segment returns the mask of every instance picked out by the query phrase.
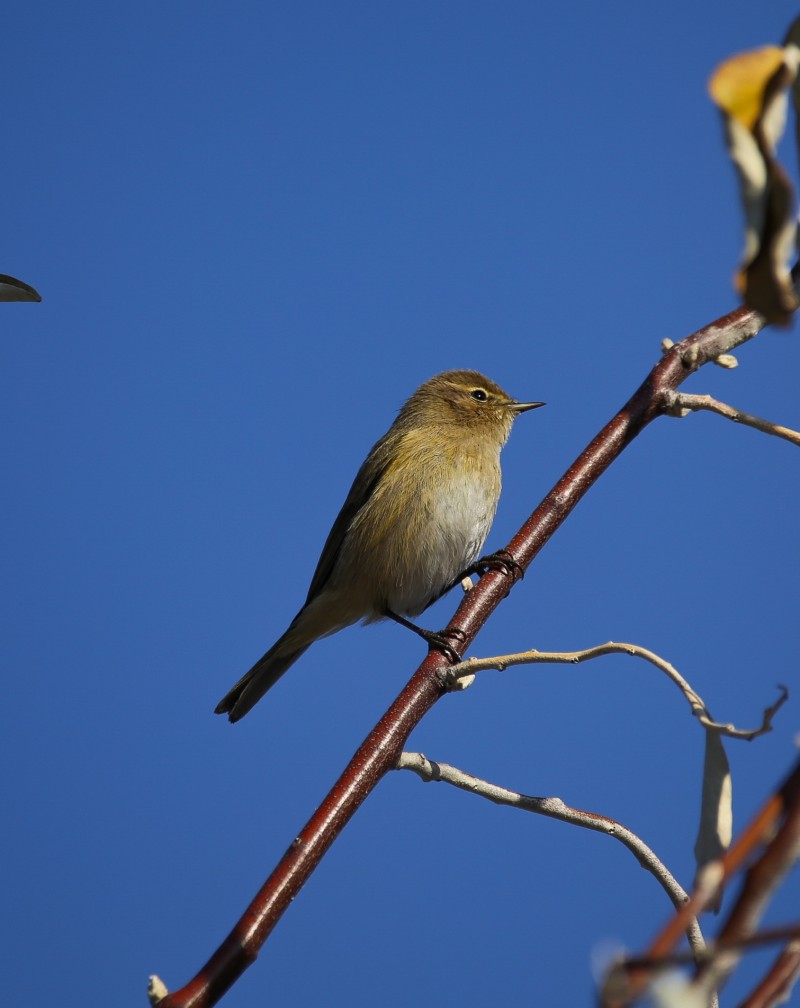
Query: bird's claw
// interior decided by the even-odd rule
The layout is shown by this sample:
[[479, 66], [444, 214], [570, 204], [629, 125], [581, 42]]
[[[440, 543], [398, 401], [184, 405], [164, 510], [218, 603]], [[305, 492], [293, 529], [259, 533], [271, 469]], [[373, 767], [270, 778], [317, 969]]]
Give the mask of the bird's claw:
[[453, 582], [452, 587], [464, 578], [474, 574], [481, 576], [491, 570], [499, 571], [505, 575], [512, 578], [512, 585], [524, 577], [525, 572], [522, 566], [507, 550], [503, 549], [479, 559], [472, 564]]
[[415, 633], [428, 643], [429, 648], [441, 650], [452, 664], [458, 664], [463, 660], [461, 655], [452, 644], [450, 640], [462, 641], [466, 640], [466, 635], [460, 628], [447, 629], [437, 632], [425, 630], [399, 614], [387, 609], [384, 615]]
[[465, 640], [466, 635], [458, 628], [451, 630], [446, 630], [435, 632], [425, 631], [422, 635], [431, 649], [438, 649], [447, 657], [451, 664], [458, 664], [462, 662], [463, 658], [460, 652], [455, 648], [451, 642], [454, 639], [456, 642]]
[[514, 582], [521, 580], [524, 576], [525, 572], [522, 566], [511, 554], [508, 550], [503, 549], [479, 559], [474, 565], [476, 573], [484, 573], [490, 570], [496, 570], [512, 578]]

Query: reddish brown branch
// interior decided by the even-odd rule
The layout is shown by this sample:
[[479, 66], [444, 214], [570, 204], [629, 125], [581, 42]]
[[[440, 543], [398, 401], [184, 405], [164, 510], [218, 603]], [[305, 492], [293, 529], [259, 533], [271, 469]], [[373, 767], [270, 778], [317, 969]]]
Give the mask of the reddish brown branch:
[[[741, 892], [718, 936], [718, 943], [735, 945], [744, 941], [755, 933], [766, 908], [774, 893], [800, 857], [800, 760], [777, 794], [782, 808], [778, 818], [779, 827], [760, 856], [747, 870]], [[736, 951], [714, 958], [698, 970], [695, 982], [709, 989], [719, 989], [736, 966], [741, 953]]]
[[773, 927], [761, 929], [737, 941], [711, 941], [700, 951], [691, 950], [676, 952], [656, 960], [644, 957], [626, 958], [623, 965], [626, 970], [636, 969], [661, 970], [667, 967], [703, 964], [709, 962], [720, 952], [731, 950], [748, 950], [759, 949], [767, 945], [774, 945], [780, 942], [787, 943], [784, 952], [796, 942], [800, 942], [800, 925], [796, 922]]
[[[439, 652], [431, 652], [411, 680], [357, 752], [335, 785], [295, 840], [223, 944], [189, 984], [160, 1001], [161, 1008], [211, 1008], [256, 957], [265, 940], [331, 844], [380, 779], [394, 765], [411, 730], [444, 692], [439, 675], [448, 663]], [[666, 411], [668, 396], [697, 368], [751, 339], [765, 325], [762, 316], [741, 308], [672, 346], [621, 411], [600, 432], [541, 503], [506, 548], [524, 570], [597, 479], [652, 419]], [[465, 650], [510, 589], [509, 576], [499, 571], [489, 571], [465, 596], [448, 628], [462, 631]]]
[[800, 940], [794, 940], [783, 949], [763, 979], [740, 1006], [740, 1008], [770, 1008], [787, 1003], [794, 985], [800, 975]]
[[686, 922], [699, 915], [715, 895], [719, 886], [730, 880], [758, 851], [763, 851], [746, 873], [744, 886], [715, 943], [715, 952], [699, 970], [695, 982], [707, 990], [716, 989], [726, 979], [740, 952], [754, 933], [768, 901], [800, 854], [800, 760], [773, 795], [771, 795], [720, 861], [714, 885], [701, 884], [692, 896], [669, 921], [641, 958], [618, 964], [609, 978], [602, 1002], [604, 1008], [626, 1008], [642, 994], [652, 978], [654, 970], [669, 963], [671, 951], [681, 936]]

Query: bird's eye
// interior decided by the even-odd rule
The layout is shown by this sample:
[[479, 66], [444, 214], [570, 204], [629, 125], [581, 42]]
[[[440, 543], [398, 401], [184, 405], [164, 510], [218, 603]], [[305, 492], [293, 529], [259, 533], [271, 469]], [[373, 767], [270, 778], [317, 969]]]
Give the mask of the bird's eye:
[[487, 401], [488, 396], [485, 390], [481, 388], [477, 388], [472, 390], [470, 394], [475, 400], [483, 402]]

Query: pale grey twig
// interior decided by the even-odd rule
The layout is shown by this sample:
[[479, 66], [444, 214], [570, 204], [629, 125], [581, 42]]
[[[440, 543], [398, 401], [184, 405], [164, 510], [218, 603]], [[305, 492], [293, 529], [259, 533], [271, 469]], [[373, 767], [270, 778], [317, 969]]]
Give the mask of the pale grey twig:
[[482, 658], [470, 658], [450, 668], [448, 678], [454, 682], [488, 669], [504, 670], [514, 665], [552, 663], [563, 664], [576, 664], [609, 654], [621, 654], [642, 658], [666, 674], [684, 694], [694, 715], [704, 727], [729, 737], [750, 740], [770, 731], [773, 717], [789, 696], [785, 686], [779, 686], [780, 695], [775, 703], [765, 709], [760, 727], [750, 729], [740, 729], [729, 723], [721, 723], [713, 720], [703, 700], [682, 675], [668, 662], [655, 653], [639, 645], [609, 641], [589, 648], [566, 652], [546, 652], [533, 649], [525, 652]]
[[[499, 804], [514, 807], [605, 834], [618, 840], [631, 851], [641, 865], [655, 877], [676, 907], [682, 906], [689, 896], [652, 850], [632, 831], [617, 821], [602, 815], [568, 806], [558, 797], [543, 798], [528, 796], [485, 781], [448, 764], [431, 761], [421, 753], [402, 752], [395, 768], [414, 771], [424, 782], [440, 781]], [[700, 957], [705, 951], [706, 945], [697, 920], [693, 919], [686, 932], [692, 950]]]
[[715, 413], [730, 420], [783, 439], [800, 447], [800, 432], [791, 429], [737, 409], [708, 395], [671, 392], [668, 395], [668, 412], [674, 416], [683, 417], [689, 412], [705, 410]]

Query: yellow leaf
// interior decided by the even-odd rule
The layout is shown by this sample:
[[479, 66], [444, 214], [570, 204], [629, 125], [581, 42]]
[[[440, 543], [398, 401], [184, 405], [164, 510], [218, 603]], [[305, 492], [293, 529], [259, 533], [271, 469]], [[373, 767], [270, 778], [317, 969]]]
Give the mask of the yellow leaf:
[[709, 81], [709, 91], [713, 100], [721, 109], [741, 122], [748, 130], [752, 130], [761, 115], [767, 84], [784, 63], [785, 49], [775, 46], [767, 46], [759, 49], [736, 55], [719, 66]]

